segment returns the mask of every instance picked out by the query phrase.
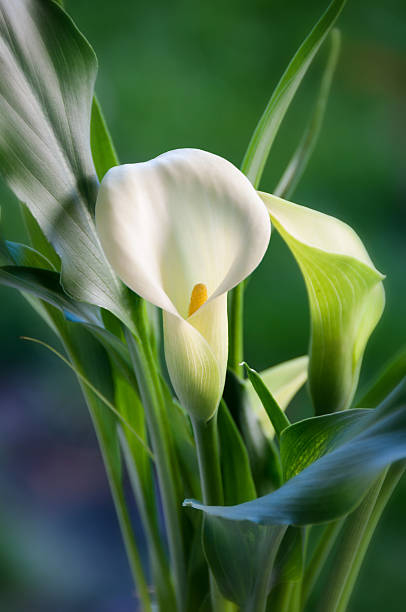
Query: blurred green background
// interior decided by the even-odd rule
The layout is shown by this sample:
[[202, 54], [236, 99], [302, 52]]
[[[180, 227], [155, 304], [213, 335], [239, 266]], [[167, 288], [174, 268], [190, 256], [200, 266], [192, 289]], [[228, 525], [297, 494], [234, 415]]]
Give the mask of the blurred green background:
[[[71, 373], [43, 349], [18, 339], [24, 334], [55, 342], [48, 330], [17, 292], [0, 287], [1, 318], [0, 423], [0, 539], [0, 608], [11, 612], [42, 611], [128, 612], [134, 609], [131, 582], [91, 424]], [[271, 92], [295, 50], [328, 3], [324, 0], [256, 0], [176, 1], [106, 0], [67, 0], [67, 10], [95, 48], [100, 64], [97, 91], [122, 162], [144, 161], [169, 149], [192, 146], [218, 153], [238, 165]], [[406, 5], [404, 0], [349, 1], [338, 24], [342, 32], [342, 50], [320, 142], [293, 200], [337, 216], [352, 225], [364, 241], [377, 268], [386, 274], [387, 308], [366, 352], [360, 388], [405, 341], [405, 203]], [[253, 367], [260, 369], [306, 352], [309, 331], [307, 302], [303, 283], [293, 259], [275, 232], [265, 259], [248, 286], [246, 308], [246, 359]], [[405, 595], [404, 576], [406, 532], [406, 484], [404, 480], [394, 496], [372, 545], [349, 610], [382, 610], [403, 612]], [[271, 192], [302, 133], [314, 102], [326, 53], [323, 49], [300, 89], [273, 148], [260, 188]], [[23, 239], [23, 229], [15, 199], [1, 183], [2, 235], [11, 240]], [[296, 412], [309, 409], [304, 391], [295, 403]]]

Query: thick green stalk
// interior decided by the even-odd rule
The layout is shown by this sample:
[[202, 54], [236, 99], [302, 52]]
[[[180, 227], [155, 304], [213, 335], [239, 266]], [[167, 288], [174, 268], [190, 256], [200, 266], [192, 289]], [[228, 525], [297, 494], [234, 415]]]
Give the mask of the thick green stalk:
[[392, 465], [385, 475], [380, 478], [359, 508], [347, 520], [349, 524], [345, 526], [340, 548], [341, 555], [338, 570], [334, 567], [333, 576], [324, 600], [326, 605], [321, 608], [324, 612], [345, 612], [363, 561], [378, 522], [398, 482], [405, 470], [406, 463], [402, 461]]
[[386, 473], [382, 475], [372, 488], [359, 507], [346, 519], [337, 554], [338, 563], [334, 565], [327, 580], [327, 585], [324, 596], [322, 597], [320, 610], [324, 612], [345, 612], [369, 544], [380, 517], [393, 491], [405, 469], [405, 462], [399, 462], [391, 467]]
[[343, 524], [343, 519], [329, 523], [326, 527], [314, 551], [310, 561], [306, 569], [302, 582], [302, 604], [305, 604], [315, 585], [324, 566], [326, 560], [329, 555]]
[[229, 343], [228, 368], [238, 376], [242, 376], [243, 372], [243, 368], [241, 364], [243, 360], [243, 321], [244, 299], [244, 283], [241, 283], [230, 292], [229, 305]]
[[[204, 503], [210, 505], [222, 505], [224, 500], [220, 461], [217, 422], [217, 414], [207, 422], [191, 418], [192, 423], [197, 452], [201, 485]], [[212, 608], [213, 612], [226, 612], [234, 608], [233, 604], [221, 596], [214, 577], [210, 571], [210, 587]]]
[[293, 592], [294, 583], [290, 581], [279, 583], [272, 592], [269, 600], [267, 608], [267, 612], [288, 612], [290, 609], [290, 604]]
[[198, 458], [200, 476], [204, 503], [210, 505], [222, 505], [224, 501], [220, 463], [219, 448], [217, 426], [217, 414], [207, 422], [192, 418], [192, 423]]
[[182, 611], [186, 609], [187, 579], [181, 517], [182, 501], [177, 494], [176, 479], [173, 460], [173, 450], [170, 443], [160, 382], [156, 366], [149, 343], [149, 335], [146, 321], [145, 304], [140, 300], [135, 309], [135, 323], [138, 335], [134, 336], [126, 329], [126, 335], [140, 391], [141, 397], [146, 413], [148, 429], [154, 454], [159, 486], [162, 497], [164, 515], [168, 536], [169, 550], [173, 568], [175, 591], [178, 609]]
[[301, 597], [301, 581], [299, 580], [295, 582], [294, 581], [292, 588], [291, 599], [290, 603], [289, 612], [299, 612], [302, 610]]

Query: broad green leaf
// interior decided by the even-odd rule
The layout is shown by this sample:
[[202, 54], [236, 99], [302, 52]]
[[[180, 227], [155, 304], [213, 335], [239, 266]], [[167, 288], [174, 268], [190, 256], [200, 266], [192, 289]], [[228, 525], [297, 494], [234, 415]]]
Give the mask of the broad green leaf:
[[275, 195], [286, 198], [292, 194], [296, 187], [308, 163], [320, 134], [333, 77], [336, 67], [340, 50], [341, 38], [339, 29], [333, 29], [330, 34], [329, 39], [330, 45], [327, 63], [323, 74], [317, 100], [310, 120], [304, 132], [301, 140], [278, 184], [274, 191]]
[[[102, 321], [97, 309], [87, 304], [75, 301], [64, 292], [59, 281], [59, 274], [53, 271], [53, 267], [50, 261], [34, 249], [23, 244], [6, 241], [4, 243], [0, 242], [0, 258], [12, 265], [0, 267], [0, 283], [18, 289], [23, 292], [26, 299], [31, 295], [41, 299], [61, 310], [66, 318], [84, 324], [101, 343], [109, 353], [116, 365], [125, 376], [130, 384], [136, 389], [137, 384], [127, 346], [118, 337], [102, 326]], [[46, 312], [42, 312], [41, 316], [45, 317], [50, 325], [54, 327]], [[38, 310], [39, 303], [30, 300], [31, 305]]]
[[256, 491], [251, 471], [248, 454], [242, 438], [223, 399], [218, 410], [218, 424], [219, 444], [221, 455], [221, 468], [223, 480], [224, 500], [225, 504], [233, 504], [240, 503], [256, 498]]
[[213, 516], [206, 515], [204, 523], [203, 536], [203, 542], [205, 554], [218, 586], [225, 597], [234, 602], [243, 609], [255, 610], [252, 605], [259, 591], [269, 592], [272, 567], [280, 543], [286, 528], [282, 526], [265, 526], [236, 521], [229, 521]]
[[[307, 380], [308, 356], [302, 356], [274, 366], [260, 373], [260, 377], [281, 409], [285, 410], [294, 396]], [[257, 415], [265, 434], [270, 438], [274, 437], [275, 432], [274, 428], [261, 402], [250, 381], [248, 379], [247, 384], [247, 389], [251, 405], [253, 410]]]
[[92, 217], [97, 191], [97, 180], [90, 150], [90, 112], [97, 66], [95, 55], [86, 41], [63, 10], [50, 0], [0, 0], [0, 168], [6, 180], [19, 199], [27, 205], [44, 233], [62, 259], [62, 284], [75, 299], [96, 304], [110, 310], [126, 322], [126, 291], [111, 269], [101, 249]]
[[279, 455], [276, 447], [272, 440], [265, 433], [255, 411], [252, 409], [246, 383], [232, 372], [228, 370], [224, 395], [224, 399], [227, 406], [242, 437], [248, 453], [251, 469], [258, 495], [266, 493], [281, 485], [282, 474]]
[[258, 186], [266, 161], [282, 120], [301, 82], [320, 47], [336, 21], [347, 0], [333, 0], [325, 12], [296, 52], [276, 87], [262, 116], [255, 130], [242, 164], [242, 170], [256, 187]]
[[291, 250], [300, 268], [306, 284], [310, 304], [311, 326], [311, 338], [309, 354], [309, 386], [317, 415], [345, 409], [350, 405], [357, 386], [362, 359], [367, 342], [381, 316], [384, 307], [385, 297], [382, 283], [383, 275], [376, 270], [365, 248], [356, 233], [346, 224], [330, 216], [262, 192], [262, 198], [267, 206], [274, 225]]
[[375, 381], [357, 403], [357, 406], [363, 408], [374, 408], [380, 403], [393, 391], [406, 376], [406, 347], [404, 347], [391, 359], [389, 363], [385, 365]]
[[368, 490], [384, 469], [390, 464], [406, 457], [406, 406], [394, 407], [386, 404], [372, 411], [364, 418], [362, 431], [357, 421], [351, 433], [351, 425], [346, 435], [347, 440], [314, 462], [275, 491], [258, 499], [235, 506], [208, 506], [193, 500], [186, 500], [185, 505], [202, 510], [208, 515], [239, 521], [247, 520], [256, 523], [272, 525], [282, 524], [305, 525], [326, 522], [342, 517], [356, 508]]
[[282, 433], [280, 444], [281, 458], [285, 481], [292, 478], [315, 461], [341, 444], [350, 435], [354, 435], [355, 429], [358, 425], [358, 430], [362, 429], [365, 420], [371, 415], [369, 410], [359, 409], [361, 410], [349, 410], [313, 418], [305, 419], [294, 424]]
[[273, 396], [271, 392], [267, 387], [261, 377], [256, 371], [252, 369], [246, 364], [244, 364], [248, 377], [264, 408], [274, 428], [277, 438], [279, 438], [282, 431], [291, 424], [289, 420]]

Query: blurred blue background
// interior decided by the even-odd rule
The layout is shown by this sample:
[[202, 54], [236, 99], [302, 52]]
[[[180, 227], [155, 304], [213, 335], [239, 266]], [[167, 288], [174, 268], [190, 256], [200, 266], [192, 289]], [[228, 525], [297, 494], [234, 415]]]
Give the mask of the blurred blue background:
[[[57, 343], [49, 331], [16, 291], [0, 287], [1, 318], [0, 421], [0, 609], [9, 612], [129, 612], [135, 609], [131, 580], [91, 423], [73, 375], [46, 350], [18, 339], [24, 334]], [[185, 1], [67, 0], [67, 9], [94, 47], [100, 63], [97, 91], [122, 162], [144, 161], [172, 148], [190, 146], [210, 150], [239, 165], [251, 134], [271, 92], [295, 50], [328, 3], [321, 0]], [[339, 22], [342, 33], [342, 52], [321, 137], [305, 175], [294, 196], [294, 201], [335, 215], [352, 225], [363, 239], [377, 268], [386, 274], [387, 308], [366, 352], [360, 389], [405, 341], [405, 200], [406, 6], [403, 0], [357, 2], [349, 1]], [[304, 285], [292, 257], [275, 233], [268, 254], [248, 286], [246, 312], [246, 360], [259, 370], [307, 351], [308, 311]], [[374, 539], [349, 610], [356, 612], [384, 609], [388, 612], [404, 612], [404, 595], [406, 484], [404, 480], [395, 494]], [[271, 192], [299, 139], [312, 109], [325, 56], [324, 48], [300, 89], [276, 141], [260, 187]], [[23, 230], [15, 199], [1, 183], [2, 232], [9, 240], [22, 240]], [[297, 412], [309, 410], [304, 391], [294, 405]]]

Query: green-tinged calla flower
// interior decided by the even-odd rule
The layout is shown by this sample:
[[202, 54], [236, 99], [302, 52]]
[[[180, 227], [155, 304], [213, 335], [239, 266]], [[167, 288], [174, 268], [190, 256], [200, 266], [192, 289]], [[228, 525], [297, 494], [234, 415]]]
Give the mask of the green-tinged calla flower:
[[363, 355], [368, 340], [380, 318], [384, 307], [385, 297], [382, 281], [384, 277], [374, 266], [361, 240], [350, 226], [335, 218], [312, 209], [289, 202], [270, 194], [260, 193], [269, 211], [272, 222], [291, 250], [299, 265], [305, 281], [309, 299], [311, 319], [311, 338], [309, 354], [309, 385], [316, 412], [321, 414], [344, 409], [349, 407], [356, 389]]
[[270, 219], [263, 202], [246, 177], [234, 165], [218, 156], [196, 149], [182, 149], [168, 152], [148, 162], [120, 166], [111, 169], [102, 180], [96, 206], [96, 225], [103, 248], [110, 263], [121, 280], [138, 294], [163, 310], [165, 356], [171, 380], [181, 402], [196, 419], [208, 420], [216, 411], [224, 386], [228, 346], [227, 315], [227, 292], [245, 278], [257, 267], [267, 248], [270, 236]]

